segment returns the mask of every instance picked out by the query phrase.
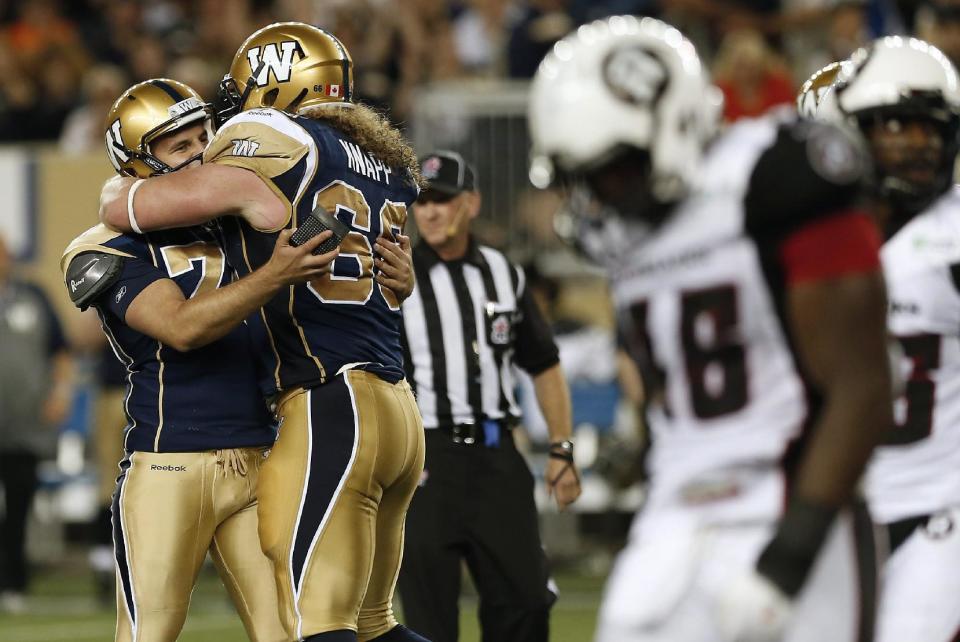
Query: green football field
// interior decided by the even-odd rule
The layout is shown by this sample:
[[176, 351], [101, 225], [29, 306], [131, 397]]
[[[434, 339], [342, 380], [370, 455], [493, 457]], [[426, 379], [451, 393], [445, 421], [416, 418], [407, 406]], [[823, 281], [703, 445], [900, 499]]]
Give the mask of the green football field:
[[[113, 610], [97, 605], [90, 576], [85, 570], [65, 571], [38, 571], [29, 601], [28, 612], [21, 615], [0, 615], [0, 642], [107, 642], [113, 640], [115, 618]], [[225, 592], [212, 568], [205, 568], [194, 594], [184, 630], [179, 640], [183, 642], [237, 642], [247, 639], [239, 620], [234, 614]], [[551, 642], [589, 642], [592, 638], [603, 580], [569, 573], [557, 574], [556, 580], [562, 597], [553, 611], [551, 622]], [[479, 633], [476, 621], [476, 600], [470, 587], [466, 587], [461, 602], [461, 642], [479, 642]]]

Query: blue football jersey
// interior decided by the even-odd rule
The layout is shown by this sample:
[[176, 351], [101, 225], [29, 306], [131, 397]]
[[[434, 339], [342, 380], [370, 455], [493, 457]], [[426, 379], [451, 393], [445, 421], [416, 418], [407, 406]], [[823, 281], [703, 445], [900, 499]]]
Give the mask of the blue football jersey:
[[308, 283], [283, 290], [264, 307], [259, 318], [251, 322], [258, 353], [278, 390], [322, 384], [346, 366], [365, 368], [392, 382], [404, 377], [400, 335], [400, 306], [393, 292], [375, 282], [374, 245], [379, 236], [394, 238], [405, 226], [408, 206], [415, 200], [418, 190], [406, 171], [387, 166], [341, 132], [319, 120], [285, 114], [271, 108], [244, 112], [225, 123], [209, 146], [204, 161], [241, 167], [256, 172], [286, 205], [289, 217], [284, 225], [269, 231], [256, 231], [240, 218], [226, 216], [220, 223], [227, 258], [242, 276], [269, 260], [280, 228], [298, 226], [319, 205], [350, 227], [331, 272]]
[[144, 235], [115, 233], [101, 225], [87, 231], [68, 246], [60, 266], [65, 270], [71, 260], [87, 252], [102, 252], [126, 257], [118, 279], [93, 302], [113, 351], [126, 368], [127, 388], [125, 407], [128, 420], [125, 437], [126, 451], [187, 452], [273, 444], [276, 432], [258, 384], [258, 368], [253, 355], [250, 330], [242, 323], [220, 339], [190, 352], [181, 352], [127, 326], [124, 320], [128, 307], [144, 289], [159, 279], [172, 279], [187, 299], [229, 284], [233, 275], [214, 234], [200, 227], [152, 232]]

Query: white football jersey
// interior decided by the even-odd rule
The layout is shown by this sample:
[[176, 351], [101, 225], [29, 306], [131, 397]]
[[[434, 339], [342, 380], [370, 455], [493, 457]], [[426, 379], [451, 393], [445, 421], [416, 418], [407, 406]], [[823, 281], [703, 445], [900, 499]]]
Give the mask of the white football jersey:
[[905, 357], [902, 371], [906, 380], [905, 394], [895, 402], [894, 417], [897, 424], [887, 445], [877, 449], [866, 476], [866, 490], [871, 512], [876, 522], [885, 523], [935, 512], [950, 506], [960, 505], [960, 188], [955, 187], [898, 231], [884, 246], [881, 253], [889, 300], [888, 325], [891, 333], [900, 341]]
[[[637, 359], [649, 391], [648, 418], [653, 441], [647, 464], [652, 480], [647, 509], [686, 509], [700, 521], [773, 520], [781, 514], [785, 491], [782, 461], [792, 440], [800, 436], [811, 415], [808, 391], [794, 361], [780, 307], [785, 285], [776, 245], [777, 228], [794, 229], [819, 212], [797, 214], [793, 220], [763, 221], [748, 213], [748, 191], [757, 189], [750, 177], [759, 162], [784, 163], [775, 184], [761, 187], [776, 192], [800, 162], [809, 189], [825, 188], [828, 209], [838, 184], [855, 184], [860, 174], [844, 162], [861, 163], [847, 140], [808, 124], [787, 124], [771, 118], [735, 126], [714, 145], [707, 156], [703, 184], [657, 230], [613, 220], [585, 244], [607, 267], [624, 340]], [[793, 155], [785, 162], [782, 153], [764, 154], [774, 148]]]

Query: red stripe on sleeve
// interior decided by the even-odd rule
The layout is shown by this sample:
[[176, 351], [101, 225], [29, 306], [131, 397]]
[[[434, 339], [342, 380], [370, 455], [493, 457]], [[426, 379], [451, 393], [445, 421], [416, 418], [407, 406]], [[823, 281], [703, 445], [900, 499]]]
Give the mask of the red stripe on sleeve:
[[837, 278], [845, 275], [877, 271], [880, 267], [879, 251], [882, 241], [876, 225], [868, 215], [859, 211], [845, 211], [816, 221], [804, 226], [790, 235], [781, 243], [780, 254], [788, 284]]

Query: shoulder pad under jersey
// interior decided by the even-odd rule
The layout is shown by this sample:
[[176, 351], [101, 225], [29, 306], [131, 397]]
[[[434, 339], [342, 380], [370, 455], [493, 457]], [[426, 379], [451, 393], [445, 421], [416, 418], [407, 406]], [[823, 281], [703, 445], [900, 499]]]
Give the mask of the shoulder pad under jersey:
[[759, 156], [751, 175], [745, 201], [748, 227], [782, 231], [853, 206], [859, 197], [869, 169], [869, 158], [861, 141], [842, 129], [825, 123], [804, 121], [781, 125], [774, 142]]
[[65, 276], [68, 290], [72, 301], [80, 310], [84, 310], [101, 294], [114, 284], [119, 277], [126, 257], [95, 251], [80, 254], [73, 258], [67, 268]]

